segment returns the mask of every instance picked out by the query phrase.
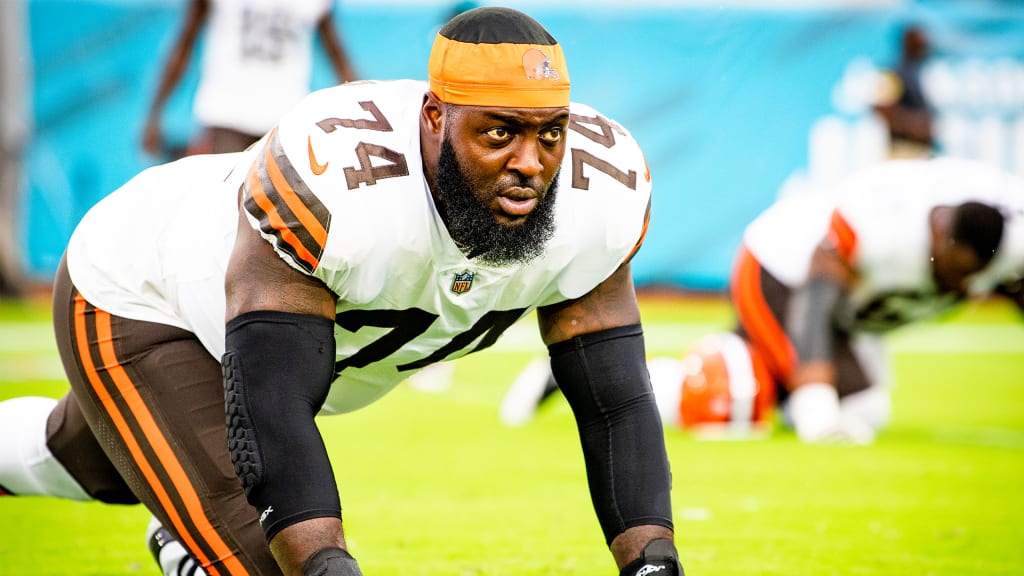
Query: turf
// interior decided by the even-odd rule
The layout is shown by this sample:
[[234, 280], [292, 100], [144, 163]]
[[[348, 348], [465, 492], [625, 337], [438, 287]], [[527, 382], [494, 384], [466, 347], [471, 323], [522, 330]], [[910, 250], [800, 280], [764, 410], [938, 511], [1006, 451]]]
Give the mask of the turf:
[[[665, 432], [674, 477], [673, 500], [678, 544], [689, 575], [1024, 575], [1024, 413], [1024, 324], [1004, 305], [976, 305], [949, 319], [910, 329], [891, 337], [895, 375], [894, 421], [872, 447], [803, 446], [786, 430], [777, 430], [769, 439], [739, 442], [701, 440], [677, 429]], [[504, 429], [495, 417], [503, 391], [526, 361], [543, 351], [530, 324], [524, 322], [492, 349], [456, 362], [452, 388], [436, 394], [403, 387], [361, 412], [321, 420], [340, 484], [350, 545], [366, 573], [373, 576], [532, 575], [611, 575], [616, 573], [592, 511], [574, 426], [565, 402], [558, 398], [525, 427]], [[148, 514], [138, 507], [118, 507], [34, 498], [0, 498], [0, 574], [5, 576], [157, 574], [141, 539]], [[64, 391], [43, 305], [0, 303], [0, 398], [24, 394], [59, 395]], [[675, 354], [702, 332], [728, 325], [729, 309], [717, 299], [644, 298], [643, 307], [650, 354]]]

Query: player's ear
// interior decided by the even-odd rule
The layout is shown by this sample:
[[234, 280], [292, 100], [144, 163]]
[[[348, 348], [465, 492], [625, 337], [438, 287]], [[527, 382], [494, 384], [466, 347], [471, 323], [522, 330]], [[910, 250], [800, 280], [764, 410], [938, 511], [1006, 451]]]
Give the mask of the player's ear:
[[444, 103], [440, 101], [433, 92], [426, 92], [421, 110], [421, 122], [428, 131], [434, 134], [441, 134], [443, 129], [444, 117]]
[[956, 208], [953, 206], [944, 205], [934, 206], [930, 214], [930, 222], [933, 230], [943, 233], [947, 233], [951, 231], [954, 216]]
[[946, 247], [952, 243], [952, 238], [953, 220], [956, 208], [953, 206], [941, 205], [933, 208], [930, 213], [929, 219], [932, 247], [932, 257], [936, 249], [941, 249]]

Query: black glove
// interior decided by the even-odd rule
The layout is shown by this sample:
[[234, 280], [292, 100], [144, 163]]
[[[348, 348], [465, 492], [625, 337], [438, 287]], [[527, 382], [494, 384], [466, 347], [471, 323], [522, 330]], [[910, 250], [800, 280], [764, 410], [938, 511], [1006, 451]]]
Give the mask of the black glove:
[[304, 565], [303, 576], [363, 576], [361, 571], [355, 559], [345, 550], [335, 547], [328, 547], [320, 550], [308, 558]]
[[685, 576], [683, 568], [678, 559], [678, 555], [674, 545], [671, 541], [664, 539], [657, 539], [650, 542], [641, 553], [640, 557], [626, 565], [620, 572], [620, 576]]

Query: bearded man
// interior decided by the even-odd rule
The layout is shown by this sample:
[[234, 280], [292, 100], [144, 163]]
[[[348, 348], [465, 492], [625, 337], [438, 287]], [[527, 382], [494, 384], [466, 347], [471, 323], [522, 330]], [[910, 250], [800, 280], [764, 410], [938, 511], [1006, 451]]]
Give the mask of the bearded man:
[[509, 326], [534, 310], [557, 377], [576, 414], [595, 511], [620, 574], [682, 574], [673, 542], [670, 476], [661, 424], [644, 363], [644, 344], [629, 264], [647, 229], [651, 184], [642, 152], [627, 130], [589, 107], [569, 102], [569, 74], [561, 47], [537, 21], [515, 10], [482, 7], [457, 16], [438, 33], [429, 61], [429, 81], [355, 82], [312, 93], [247, 153], [193, 157], [145, 171], [92, 209], [75, 231], [55, 284], [54, 313], [59, 347], [73, 392], [56, 404], [18, 399], [1, 404], [0, 480], [8, 492], [145, 504], [164, 527], [154, 530], [162, 568], [169, 573], [183, 568], [163, 552], [173, 543], [188, 552], [180, 558], [208, 574], [362, 574], [344, 539], [339, 494], [314, 416], [350, 412], [378, 399], [419, 368], [486, 348]]

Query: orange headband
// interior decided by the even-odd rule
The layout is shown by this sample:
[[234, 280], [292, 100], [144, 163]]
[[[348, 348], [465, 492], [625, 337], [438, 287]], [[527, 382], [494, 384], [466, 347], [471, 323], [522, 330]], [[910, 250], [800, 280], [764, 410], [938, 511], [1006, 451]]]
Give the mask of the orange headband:
[[433, 45], [428, 68], [431, 91], [443, 102], [459, 105], [529, 108], [568, 107], [570, 100], [570, 83], [564, 55], [559, 45], [466, 43], [453, 40], [438, 34]]

